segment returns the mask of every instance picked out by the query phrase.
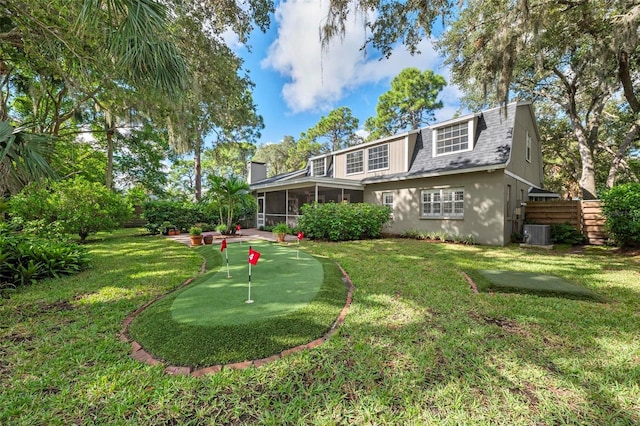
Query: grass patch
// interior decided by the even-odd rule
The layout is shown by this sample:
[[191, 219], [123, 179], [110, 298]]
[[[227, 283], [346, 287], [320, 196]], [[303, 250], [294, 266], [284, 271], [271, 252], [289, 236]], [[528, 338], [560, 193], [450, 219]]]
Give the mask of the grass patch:
[[602, 299], [597, 293], [582, 286], [576, 285], [556, 276], [534, 272], [526, 272], [503, 270], [477, 270], [477, 272], [489, 283], [478, 288], [484, 291], [496, 291], [522, 293], [534, 294], [579, 299], [588, 299], [596, 301], [601, 301]]
[[155, 303], [136, 317], [130, 327], [130, 335], [150, 353], [169, 364], [199, 367], [268, 357], [289, 348], [312, 341], [326, 333], [337, 317], [345, 302], [347, 289], [342, 280], [342, 274], [335, 262], [301, 253], [300, 259], [296, 259], [295, 250], [279, 245], [264, 242], [254, 244], [254, 248], [262, 253], [259, 264], [253, 268], [252, 287], [253, 304], [246, 304], [248, 273], [246, 258], [248, 246], [230, 245], [231, 280], [226, 278], [226, 267], [199, 277], [187, 287]]
[[[0, 424], [17, 425], [50, 424], [250, 424], [271, 425], [384, 424], [520, 424], [640, 424], [640, 273], [640, 256], [620, 256], [605, 248], [590, 247], [580, 254], [526, 250], [515, 246], [493, 247], [434, 244], [403, 239], [390, 239], [343, 243], [303, 243], [306, 252], [340, 262], [356, 286], [348, 316], [336, 335], [318, 348], [293, 354], [265, 366], [241, 371], [226, 370], [203, 378], [167, 376], [161, 367], [145, 365], [130, 358], [130, 345], [118, 339], [123, 319], [139, 306], [178, 287], [187, 278], [197, 275], [202, 261], [196, 250], [163, 238], [120, 235], [102, 235], [88, 245], [94, 258], [93, 268], [73, 277], [51, 280], [11, 292], [11, 298], [0, 300]], [[525, 294], [489, 293], [473, 294], [460, 272], [477, 269], [526, 271], [557, 276], [603, 295], [606, 303]]]

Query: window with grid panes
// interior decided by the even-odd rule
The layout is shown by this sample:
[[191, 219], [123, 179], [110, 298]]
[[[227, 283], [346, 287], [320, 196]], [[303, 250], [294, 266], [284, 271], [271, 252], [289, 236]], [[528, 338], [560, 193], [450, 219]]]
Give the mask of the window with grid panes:
[[324, 176], [325, 174], [325, 158], [323, 158], [319, 159], [313, 160], [313, 176]]
[[359, 173], [363, 172], [364, 163], [363, 162], [364, 153], [361, 149], [360, 151], [352, 152], [346, 154], [346, 174], [352, 174]]
[[431, 218], [444, 218], [451, 217], [456, 218], [464, 216], [464, 190], [460, 188], [455, 189], [441, 189], [425, 190], [421, 191], [421, 216]]
[[468, 150], [469, 146], [469, 126], [468, 122], [464, 122], [438, 129], [437, 128], [436, 155], [446, 154], [461, 151]]
[[389, 168], [389, 152], [388, 143], [383, 145], [375, 146], [368, 149], [368, 170], [372, 171]]

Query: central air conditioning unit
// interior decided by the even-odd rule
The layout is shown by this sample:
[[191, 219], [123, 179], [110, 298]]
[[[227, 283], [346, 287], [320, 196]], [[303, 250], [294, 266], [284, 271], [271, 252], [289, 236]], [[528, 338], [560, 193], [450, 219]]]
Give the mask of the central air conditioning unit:
[[550, 233], [550, 225], [524, 225], [524, 241], [526, 244], [547, 246], [551, 244]]

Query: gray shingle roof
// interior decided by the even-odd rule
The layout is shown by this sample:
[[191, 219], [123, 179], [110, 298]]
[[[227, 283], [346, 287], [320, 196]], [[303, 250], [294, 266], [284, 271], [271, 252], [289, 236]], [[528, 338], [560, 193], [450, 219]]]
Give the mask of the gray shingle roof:
[[[456, 171], [462, 172], [468, 169], [505, 166], [509, 159], [511, 148], [517, 103], [507, 104], [507, 110], [496, 108], [484, 111], [478, 114], [474, 148], [469, 151], [433, 157], [432, 127], [427, 127], [420, 130], [408, 172], [393, 175], [379, 176], [364, 179], [362, 183], [370, 183], [396, 179], [418, 177], [422, 175]], [[459, 120], [470, 119], [475, 115], [467, 115]]]

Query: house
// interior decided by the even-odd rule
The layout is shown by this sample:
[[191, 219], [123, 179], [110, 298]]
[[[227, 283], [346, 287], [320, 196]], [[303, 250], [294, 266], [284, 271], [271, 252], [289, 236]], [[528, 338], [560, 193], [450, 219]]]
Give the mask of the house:
[[514, 102], [505, 106], [459, 117], [430, 126], [310, 158], [306, 169], [266, 178], [266, 164], [251, 163], [249, 177], [250, 188], [258, 201], [257, 227], [285, 221], [294, 227], [302, 204], [314, 202], [362, 202], [389, 205], [392, 209], [392, 223], [384, 230], [397, 235], [409, 230], [440, 232], [464, 238], [471, 236], [480, 244], [504, 245], [510, 242], [512, 234], [521, 230], [523, 212], [522, 207], [531, 196], [544, 194], [540, 139], [531, 102]]

